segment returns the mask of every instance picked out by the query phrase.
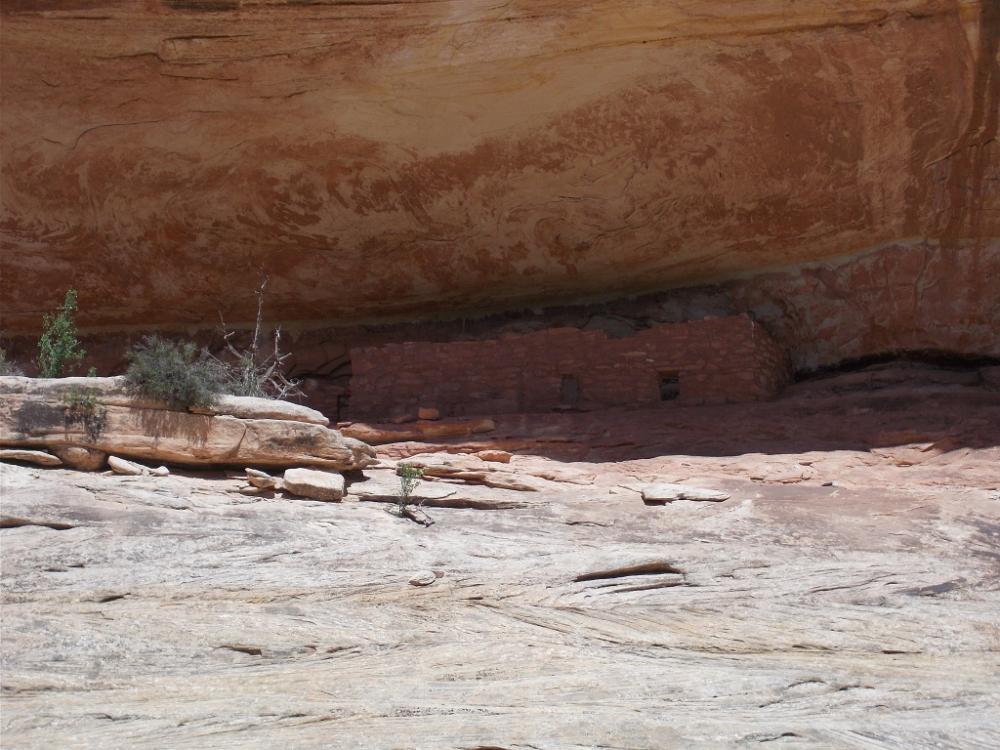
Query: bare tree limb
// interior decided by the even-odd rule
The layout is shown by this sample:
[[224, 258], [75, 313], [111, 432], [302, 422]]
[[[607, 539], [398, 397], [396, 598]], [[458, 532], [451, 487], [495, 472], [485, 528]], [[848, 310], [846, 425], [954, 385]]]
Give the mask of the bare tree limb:
[[299, 380], [288, 378], [283, 371], [284, 365], [291, 353], [282, 353], [280, 347], [281, 333], [280, 326], [274, 329], [272, 339], [272, 351], [265, 356], [260, 345], [265, 336], [264, 310], [265, 292], [269, 279], [265, 274], [255, 292], [257, 307], [254, 326], [248, 348], [240, 349], [234, 342], [236, 330], [228, 330], [221, 312], [219, 314], [222, 337], [229, 356], [233, 359], [234, 363], [224, 363], [230, 374], [233, 390], [241, 395], [283, 399], [303, 396]]

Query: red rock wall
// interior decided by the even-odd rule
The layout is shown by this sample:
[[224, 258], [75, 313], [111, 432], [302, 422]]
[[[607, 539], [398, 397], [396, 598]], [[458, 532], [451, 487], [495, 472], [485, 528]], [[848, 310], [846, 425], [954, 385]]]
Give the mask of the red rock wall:
[[341, 324], [422, 319], [606, 299], [728, 279], [866, 252], [889, 243], [930, 237], [949, 249], [1000, 237], [1000, 144], [998, 140], [1000, 5], [994, 0], [571, 0], [340, 2], [274, 0], [9, 0], [1, 4], [3, 41], [0, 47], [0, 329], [33, 335], [69, 285], [79, 289], [81, 327], [97, 330], [213, 326], [221, 309], [230, 324], [252, 320], [258, 278], [269, 273], [269, 312], [275, 320]]
[[[383, 418], [414, 413], [419, 405], [439, 408], [445, 416], [543, 411], [569, 406], [592, 408], [660, 403], [660, 376], [673, 372], [679, 376], [680, 400], [687, 403], [711, 403], [762, 399], [776, 394], [787, 381], [789, 371], [786, 355], [762, 327], [745, 315], [655, 326], [627, 338], [610, 339], [604, 332], [559, 328], [524, 334], [511, 334], [488, 341], [413, 342], [355, 349], [352, 353], [351, 415], [358, 418]], [[576, 379], [567, 392], [564, 381], [566, 377]]]
[[772, 272], [730, 282], [722, 290], [737, 311], [750, 311], [790, 353], [796, 371], [834, 365], [842, 361], [897, 351], [935, 350], [959, 355], [1000, 357], [1000, 240], [993, 241], [945, 249], [930, 243], [893, 243], [873, 252], [834, 261]]

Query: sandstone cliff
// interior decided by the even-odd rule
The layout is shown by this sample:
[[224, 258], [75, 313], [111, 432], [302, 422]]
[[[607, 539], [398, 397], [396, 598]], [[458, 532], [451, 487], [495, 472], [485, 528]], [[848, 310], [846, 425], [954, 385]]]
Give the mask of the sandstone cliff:
[[[249, 319], [258, 275], [271, 273], [269, 309], [277, 319], [340, 323], [518, 308], [556, 300], [584, 300], [798, 269], [802, 264], [867, 257], [877, 248], [933, 250], [934, 287], [954, 290], [946, 315], [973, 350], [996, 346], [996, 285], [1000, 230], [998, 143], [1000, 6], [974, 0], [756, 0], [752, 2], [654, 0], [571, 3], [564, 0], [367, 3], [224, 0], [146, 2], [14, 0], [4, 4], [2, 49], [3, 249], [0, 300], [6, 332], [32, 331], [70, 283], [79, 288], [83, 326], [185, 325], [214, 320], [219, 307], [231, 321]], [[937, 295], [923, 306], [918, 293], [900, 326], [937, 315]], [[898, 299], [890, 283], [877, 282], [866, 298]], [[820, 286], [858, 294], [851, 277], [837, 277]], [[865, 327], [884, 314], [877, 303], [861, 314]], [[742, 298], [749, 306], [770, 295], [753, 286]]]

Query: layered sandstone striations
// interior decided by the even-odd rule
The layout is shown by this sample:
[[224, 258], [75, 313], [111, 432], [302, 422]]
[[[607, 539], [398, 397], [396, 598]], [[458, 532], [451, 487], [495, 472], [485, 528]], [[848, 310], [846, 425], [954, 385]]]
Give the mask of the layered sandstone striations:
[[108, 454], [194, 466], [230, 465], [241, 466], [314, 466], [342, 470], [357, 470], [374, 463], [374, 452], [369, 445], [327, 427], [325, 417], [303, 406], [254, 398], [224, 397], [216, 406], [201, 413], [169, 408], [165, 404], [136, 399], [127, 392], [121, 378], [86, 378], [40, 379], [3, 376], [0, 380], [0, 446], [19, 448], [49, 449], [65, 463], [76, 468], [92, 470], [102, 468]]
[[[912, 323], [944, 314], [940, 345], [983, 349], [996, 322], [994, 269], [999, 255], [997, 4], [971, 0], [914, 0], [602, 1], [313, 3], [250, 0], [147, 2], [15, 0], [4, 5], [2, 51], [3, 247], [0, 301], [7, 332], [32, 332], [69, 283], [79, 288], [83, 326], [156, 326], [213, 322], [220, 307], [230, 321], [250, 319], [257, 278], [270, 273], [269, 312], [277, 319], [336, 322], [419, 317], [621, 295], [798, 268], [802, 264], [866, 257], [881, 247], [887, 265], [929, 246], [934, 276], [951, 301], [943, 314], [933, 293], [874, 338], [909, 345]], [[872, 304], [844, 323], [868, 329], [899, 299], [890, 282], [875, 278]], [[857, 294], [854, 275], [819, 280], [820, 287]], [[817, 323], [809, 318], [797, 338], [806, 341]], [[753, 285], [743, 299], [748, 307], [762, 295]]]

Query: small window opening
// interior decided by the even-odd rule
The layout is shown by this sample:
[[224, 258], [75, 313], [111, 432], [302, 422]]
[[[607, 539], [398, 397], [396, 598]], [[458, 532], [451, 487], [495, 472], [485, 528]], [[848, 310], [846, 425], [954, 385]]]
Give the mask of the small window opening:
[[561, 379], [560, 396], [560, 402], [563, 407], [574, 407], [578, 404], [580, 396], [580, 387], [578, 378], [573, 375], [563, 375]]
[[680, 394], [679, 373], [674, 372], [668, 373], [661, 373], [659, 380], [659, 389], [661, 401], [669, 401], [676, 400]]

